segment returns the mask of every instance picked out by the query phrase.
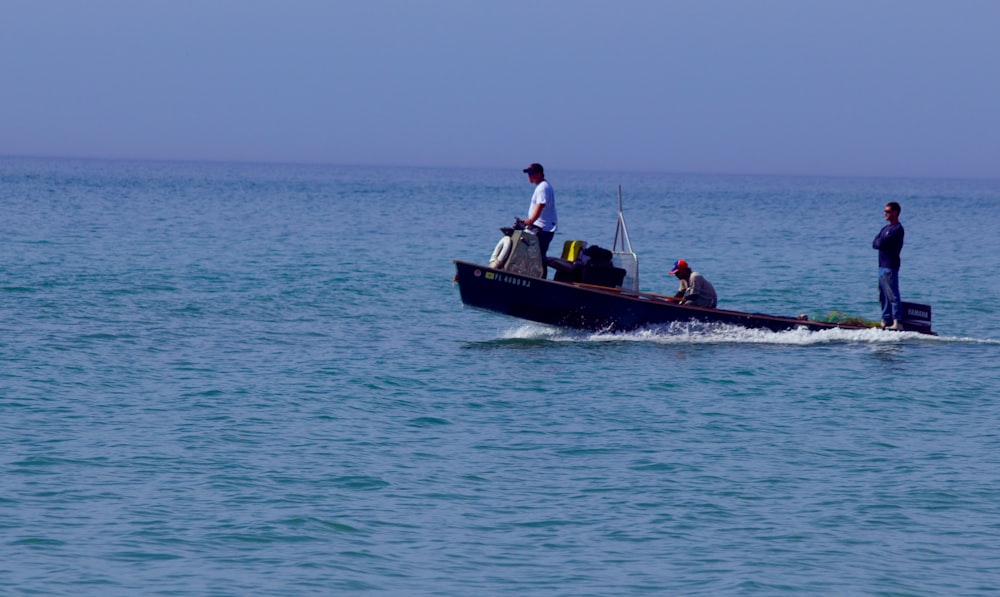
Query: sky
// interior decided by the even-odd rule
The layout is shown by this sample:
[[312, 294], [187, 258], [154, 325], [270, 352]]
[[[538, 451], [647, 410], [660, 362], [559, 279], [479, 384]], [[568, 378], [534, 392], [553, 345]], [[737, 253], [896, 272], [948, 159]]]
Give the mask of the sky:
[[539, 161], [548, 169], [703, 173], [1000, 178], [1000, 2], [989, 0], [533, 0], [0, 0], [0, 155], [415, 166], [520, 168]]

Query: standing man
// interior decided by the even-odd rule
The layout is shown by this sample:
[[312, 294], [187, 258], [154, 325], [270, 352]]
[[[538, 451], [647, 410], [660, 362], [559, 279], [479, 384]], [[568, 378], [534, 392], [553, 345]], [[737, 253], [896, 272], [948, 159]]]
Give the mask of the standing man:
[[673, 268], [669, 273], [676, 276], [680, 281], [679, 291], [673, 296], [683, 305], [691, 305], [712, 308], [717, 308], [717, 294], [712, 284], [701, 274], [692, 270], [686, 261], [682, 259], [675, 261]]
[[536, 185], [531, 200], [528, 217], [524, 222], [526, 227], [536, 233], [543, 262], [557, 227], [557, 217], [554, 193], [551, 185], [545, 179], [543, 166], [537, 163], [533, 163], [523, 170], [532, 184]]
[[897, 202], [889, 202], [884, 208], [884, 217], [888, 222], [873, 240], [873, 248], [878, 250], [879, 268], [879, 295], [882, 312], [882, 328], [896, 330], [902, 330], [902, 311], [898, 280], [898, 274], [901, 262], [900, 255], [904, 241], [904, 229], [899, 220], [901, 208]]

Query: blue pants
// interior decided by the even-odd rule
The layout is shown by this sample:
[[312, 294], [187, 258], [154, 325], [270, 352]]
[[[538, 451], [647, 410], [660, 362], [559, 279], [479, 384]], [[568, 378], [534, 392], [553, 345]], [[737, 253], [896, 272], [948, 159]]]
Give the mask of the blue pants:
[[879, 296], [882, 313], [882, 321], [889, 325], [895, 320], [902, 322], [902, 310], [898, 282], [898, 270], [887, 268], [879, 268]]

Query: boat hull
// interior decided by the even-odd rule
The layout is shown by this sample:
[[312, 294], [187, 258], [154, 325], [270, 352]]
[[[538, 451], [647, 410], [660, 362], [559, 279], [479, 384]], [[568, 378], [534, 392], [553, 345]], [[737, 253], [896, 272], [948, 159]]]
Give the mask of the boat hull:
[[[664, 297], [647, 293], [629, 294], [617, 289], [569, 283], [521, 275], [455, 259], [456, 277], [463, 303], [468, 306], [549, 325], [596, 331], [627, 331], [649, 326], [694, 321], [782, 331], [799, 328], [814, 330], [834, 329], [868, 329], [863, 325], [815, 321], [803, 319], [681, 305]], [[931, 333], [929, 329], [916, 331]]]

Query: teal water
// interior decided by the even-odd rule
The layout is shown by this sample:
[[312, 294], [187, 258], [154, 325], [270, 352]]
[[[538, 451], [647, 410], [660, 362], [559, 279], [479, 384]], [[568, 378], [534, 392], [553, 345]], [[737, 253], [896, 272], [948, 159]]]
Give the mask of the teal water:
[[846, 312], [874, 319], [878, 314], [875, 253], [870, 247], [888, 200], [900, 201], [907, 233], [900, 284], [904, 299], [933, 305], [936, 337], [875, 331], [807, 333], [688, 328], [602, 336], [554, 329], [463, 308], [452, 282], [454, 258], [487, 261], [502, 227], [524, 213], [531, 190], [517, 167], [509, 171], [0, 159], [0, 584], [9, 594], [274, 595], [384, 594], [453, 595], [985, 594], [1000, 589], [995, 555], [1000, 552], [1000, 234], [1000, 181], [687, 176], [552, 171], [561, 217], [554, 247], [573, 237], [611, 246], [620, 184], [644, 291], [673, 293], [669, 264], [683, 257], [712, 281], [725, 308], [780, 314]]

